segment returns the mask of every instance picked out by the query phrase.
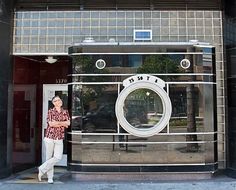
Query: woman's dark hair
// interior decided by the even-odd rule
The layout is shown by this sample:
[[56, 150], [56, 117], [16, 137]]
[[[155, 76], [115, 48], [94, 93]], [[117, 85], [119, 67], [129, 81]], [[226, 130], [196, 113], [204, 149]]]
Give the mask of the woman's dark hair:
[[62, 99], [57, 95], [56, 95], [50, 100], [53, 102], [55, 98], [58, 98]]

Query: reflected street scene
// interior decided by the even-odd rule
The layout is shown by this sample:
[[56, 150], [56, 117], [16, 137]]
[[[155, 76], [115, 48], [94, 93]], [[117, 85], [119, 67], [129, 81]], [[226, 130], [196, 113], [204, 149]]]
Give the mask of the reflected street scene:
[[162, 102], [160, 98], [156, 93], [151, 90], [147, 89], [138, 89], [129, 94], [125, 101], [124, 110], [124, 114], [126, 119], [133, 127], [138, 128], [148, 128], [152, 127], [158, 123], [163, 114], [163, 109]]

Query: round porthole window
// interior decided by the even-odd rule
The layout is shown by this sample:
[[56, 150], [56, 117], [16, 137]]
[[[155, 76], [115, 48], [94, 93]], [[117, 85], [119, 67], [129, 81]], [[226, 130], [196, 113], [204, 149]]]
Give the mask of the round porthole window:
[[102, 59], [98, 59], [95, 64], [98, 69], [104, 69], [106, 65], [106, 62]]
[[117, 118], [120, 124], [126, 131], [135, 136], [141, 137], [145, 137], [152, 136], [158, 133], [164, 129], [168, 123], [171, 116], [172, 108], [170, 99], [168, 95], [164, 89], [165, 83], [162, 79], [149, 75], [138, 75], [127, 78], [123, 82], [124, 88], [119, 95], [117, 99], [115, 109]]
[[188, 59], [184, 59], [182, 60], [181, 60], [180, 64], [183, 69], [188, 69], [189, 68], [191, 64], [189, 60]]

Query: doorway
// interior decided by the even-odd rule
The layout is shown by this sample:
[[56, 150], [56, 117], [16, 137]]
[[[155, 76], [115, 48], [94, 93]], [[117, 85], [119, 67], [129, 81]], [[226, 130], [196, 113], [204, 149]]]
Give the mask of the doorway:
[[[42, 162], [45, 162], [46, 158], [45, 151], [45, 147], [43, 143], [43, 140], [44, 136], [47, 126], [47, 120], [46, 122], [47, 114], [48, 110], [53, 107], [52, 103], [51, 102], [52, 97], [56, 96], [54, 95], [59, 95], [63, 102], [63, 108], [66, 109], [67, 109], [68, 94], [68, 86], [65, 84], [46, 84], [44, 85], [43, 86], [43, 109], [42, 128]], [[64, 146], [63, 151], [63, 156], [61, 160], [55, 165], [60, 166], [67, 166], [67, 149], [66, 140], [66, 136], [65, 134], [65, 138], [63, 141]]]
[[13, 108], [14, 106], [13, 117], [13, 163], [15, 170], [21, 169], [19, 167], [27, 168], [27, 167], [35, 164], [35, 137], [36, 115], [36, 85], [14, 85], [14, 96], [13, 94], [14, 101]]

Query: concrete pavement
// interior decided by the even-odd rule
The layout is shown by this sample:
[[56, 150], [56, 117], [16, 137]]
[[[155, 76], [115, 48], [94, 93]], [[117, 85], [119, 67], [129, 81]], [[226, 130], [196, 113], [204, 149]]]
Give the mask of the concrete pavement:
[[213, 177], [208, 177], [203, 175], [203, 178], [195, 177], [194, 174], [187, 174], [191, 177], [185, 177], [184, 181], [179, 179], [183, 177], [182, 173], [174, 176], [165, 174], [164, 175], [146, 174], [90, 174], [72, 173], [63, 168], [55, 168], [55, 175], [54, 184], [48, 184], [45, 177], [42, 182], [38, 182], [37, 177], [37, 168], [32, 168], [32, 169], [21, 172], [10, 177], [5, 179], [0, 180], [0, 190], [42, 190], [47, 189], [52, 190], [56, 189], [71, 190], [127, 190], [212, 190], [210, 189], [219, 190], [236, 190], [236, 180], [232, 178], [228, 177], [223, 174], [217, 175]]

